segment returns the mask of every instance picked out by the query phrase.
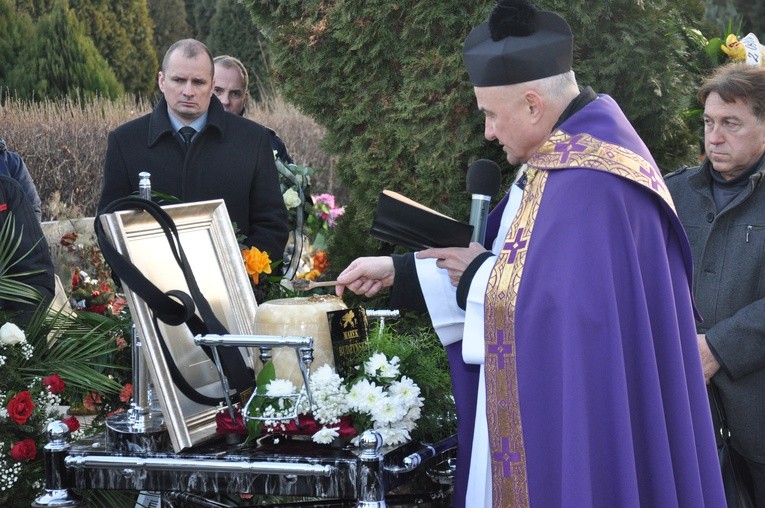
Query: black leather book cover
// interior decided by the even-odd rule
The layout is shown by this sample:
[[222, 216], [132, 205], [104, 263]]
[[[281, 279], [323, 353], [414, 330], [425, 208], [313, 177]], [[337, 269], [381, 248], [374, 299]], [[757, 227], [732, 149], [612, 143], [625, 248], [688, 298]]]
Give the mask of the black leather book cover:
[[458, 221], [390, 190], [385, 190], [380, 194], [371, 230], [372, 236], [386, 242], [413, 250], [421, 250], [432, 247], [468, 247], [472, 234], [473, 226]]

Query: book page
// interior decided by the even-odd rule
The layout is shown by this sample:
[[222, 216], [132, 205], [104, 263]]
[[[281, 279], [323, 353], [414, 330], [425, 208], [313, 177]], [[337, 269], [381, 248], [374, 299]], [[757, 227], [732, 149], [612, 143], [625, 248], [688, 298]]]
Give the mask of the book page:
[[381, 192], [386, 195], [396, 200], [409, 205], [423, 210], [450, 220], [457, 220], [430, 208], [400, 194], [394, 191], [388, 190], [386, 189]]

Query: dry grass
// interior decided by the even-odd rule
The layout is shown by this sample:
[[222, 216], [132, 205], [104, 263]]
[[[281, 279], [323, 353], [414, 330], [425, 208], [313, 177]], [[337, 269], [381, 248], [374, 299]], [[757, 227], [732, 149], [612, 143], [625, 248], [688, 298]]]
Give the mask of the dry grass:
[[[124, 98], [116, 101], [98, 99], [87, 103], [73, 100], [47, 101], [37, 103], [8, 99], [0, 107], [0, 133], [10, 148], [22, 155], [36, 183], [43, 205], [43, 220], [60, 220], [94, 215], [100, 192], [101, 179], [108, 132], [124, 122], [149, 112], [152, 106], [147, 102]], [[314, 192], [335, 192], [333, 160], [319, 147], [324, 131], [318, 124], [278, 98], [268, 106], [253, 107], [248, 116], [274, 129], [284, 141], [296, 163], [327, 170], [319, 172], [314, 180]]]

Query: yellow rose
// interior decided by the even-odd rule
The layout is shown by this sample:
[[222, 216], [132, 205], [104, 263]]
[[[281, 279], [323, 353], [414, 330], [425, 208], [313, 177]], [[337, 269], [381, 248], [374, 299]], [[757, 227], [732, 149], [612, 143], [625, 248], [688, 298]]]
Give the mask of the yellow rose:
[[255, 247], [252, 247], [248, 250], [243, 250], [242, 254], [246, 269], [248, 274], [256, 284], [259, 282], [259, 277], [261, 273], [269, 274], [272, 272], [271, 267], [271, 262], [267, 252], [262, 252]]

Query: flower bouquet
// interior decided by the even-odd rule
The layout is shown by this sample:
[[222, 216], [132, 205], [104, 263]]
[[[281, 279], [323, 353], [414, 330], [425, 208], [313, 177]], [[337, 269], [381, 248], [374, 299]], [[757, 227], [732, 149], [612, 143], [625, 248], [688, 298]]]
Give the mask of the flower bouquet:
[[381, 434], [386, 445], [396, 445], [409, 441], [420, 415], [424, 400], [416, 383], [400, 371], [400, 361], [398, 357], [388, 359], [385, 354], [376, 352], [359, 367], [356, 375], [349, 379], [343, 379], [326, 363], [311, 374], [308, 384], [309, 390], [298, 390], [290, 381], [277, 378], [273, 364], [269, 362], [259, 373], [256, 393], [250, 400], [243, 411], [249, 434], [249, 441], [266, 433], [276, 436], [302, 436], [320, 444], [332, 444], [351, 439], [352, 444], [357, 444], [358, 436], [363, 430], [372, 429]]
[[46, 376], [40, 375], [31, 370], [31, 366], [41, 361], [39, 345], [29, 342], [24, 331], [12, 322], [5, 322], [0, 329], [0, 505], [8, 507], [12, 499], [23, 499], [28, 505], [33, 496], [43, 489], [43, 473], [42, 448], [45, 443], [45, 429], [48, 423], [54, 420], [63, 420], [75, 439], [81, 435], [80, 423], [74, 415], [64, 419], [61, 409], [67, 384], [59, 373], [54, 372]]

